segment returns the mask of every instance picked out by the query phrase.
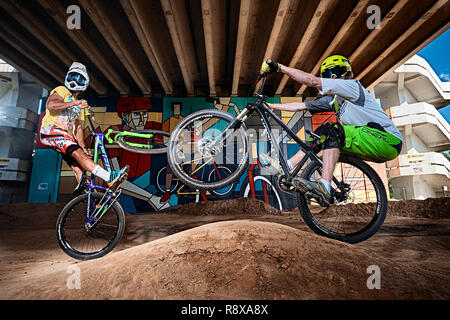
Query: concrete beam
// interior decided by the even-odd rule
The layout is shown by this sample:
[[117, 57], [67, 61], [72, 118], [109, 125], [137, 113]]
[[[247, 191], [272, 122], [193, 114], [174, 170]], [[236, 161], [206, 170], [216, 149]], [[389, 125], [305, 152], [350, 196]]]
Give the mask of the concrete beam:
[[65, 78], [66, 74], [66, 70], [62, 70], [53, 63], [48, 57], [37, 50], [37, 48], [32, 46], [30, 42], [25, 40], [17, 31], [17, 30], [3, 20], [0, 20], [0, 36], [2, 38], [19, 52], [26, 57], [31, 61], [38, 66], [45, 66], [46, 73], [53, 77], [57, 81]]
[[38, 83], [44, 88], [48, 90], [51, 90], [57, 86], [58, 82], [47, 74], [44, 70], [37, 66], [16, 50], [7, 43], [3, 44], [3, 41], [0, 36], [0, 44], [1, 48], [0, 53], [0, 59], [12, 65], [21, 72], [28, 75]]
[[158, 31], [153, 30], [152, 25], [152, 21], [145, 14], [145, 10], [143, 7], [143, 2], [135, 0], [120, 0], [123, 9], [128, 17], [128, 19], [146, 54], [164, 90], [166, 95], [173, 95], [173, 80], [164, 66], [167, 62], [166, 62], [164, 50], [160, 48], [158, 42], [153, 38], [153, 33]]
[[[285, 22], [287, 17], [289, 14], [289, 10], [293, 4], [296, 0], [281, 0], [278, 7], [275, 19], [269, 39], [264, 56], [264, 58], [261, 64], [269, 58], [276, 59], [278, 58], [274, 56], [275, 52], [276, 45], [280, 36], [282, 33], [282, 27]], [[253, 93], [256, 93], [257, 89], [256, 87]]]
[[245, 43], [246, 38], [250, 19], [249, 19], [252, 0], [241, 0], [239, 18], [238, 32], [236, 46], [232, 86], [232, 96], [238, 96], [238, 91], [239, 83], [241, 72], [242, 62], [244, 53]]
[[415, 32], [426, 22], [438, 11], [448, 4], [448, 0], [439, 0], [426, 12], [411, 26], [404, 32], [392, 43], [375, 59], [371, 60], [372, 61], [362, 72], [357, 75], [356, 79], [360, 80], [366, 75], [370, 72], [383, 60], [389, 55], [393, 53], [399, 46], [403, 42], [411, 36]]
[[[61, 60], [68, 68], [73, 62], [78, 60], [68, 49], [64, 47], [60, 41], [53, 35], [53, 32], [43, 25], [29, 10], [24, 7], [24, 2], [18, 1], [0, 1], [0, 6], [12, 17], [19, 23], [33, 36], [43, 44], [51, 52]], [[90, 85], [94, 91], [101, 95], [106, 95], [107, 91], [106, 87], [94, 74], [90, 73], [91, 83]], [[60, 82], [64, 80], [64, 77], [58, 80]]]
[[[305, 54], [306, 50], [310, 47], [313, 42], [318, 27], [325, 12], [336, 3], [336, 0], [321, 0], [317, 7], [311, 20], [302, 38], [290, 63], [289, 62], [289, 67], [294, 68], [305, 59]], [[285, 75], [282, 79], [276, 90], [275, 95], [281, 95], [283, 90], [287, 83], [289, 79], [289, 77]]]
[[215, 67], [214, 55], [213, 32], [213, 26], [214, 22], [212, 16], [212, 11], [211, 0], [201, 0], [202, 15], [205, 44], [206, 54], [206, 60], [208, 72], [208, 76], [210, 96], [217, 96], [216, 90]]
[[69, 30], [66, 25], [67, 15], [66, 10], [60, 2], [56, 0], [38, 0], [41, 6], [52, 14], [51, 15], [54, 20], [66, 33], [74, 42], [80, 44], [80, 48], [83, 52], [103, 73], [118, 91], [122, 95], [129, 95], [129, 86], [123, 82], [119, 74], [115, 73], [115, 68], [110, 64], [99, 49], [85, 33], [81, 30]]
[[376, 85], [380, 84], [386, 74], [389, 74], [393, 72], [407, 61], [413, 56], [419, 52], [443, 33], [449, 29], [450, 27], [450, 22], [448, 22], [430, 37], [420, 45], [416, 48], [409, 54], [379, 76], [378, 76], [376, 80], [370, 83], [367, 87], [369, 89], [376, 86]]
[[383, 29], [388, 27], [397, 15], [407, 4], [409, 0], [399, 0], [389, 12], [385, 16], [380, 23], [380, 29], [373, 29], [370, 33], [352, 54], [349, 59], [351, 63], [357, 59], [363, 59], [364, 52], [368, 47], [373, 46], [373, 42], [376, 36], [378, 36]]
[[194, 78], [197, 73], [197, 65], [195, 57], [195, 54], [186, 7], [184, 1], [168, 0], [161, 0], [161, 3], [169, 30], [176, 54], [181, 70], [188, 96], [195, 96], [194, 83]]
[[282, 27], [285, 21], [289, 14], [289, 10], [290, 8], [296, 0], [281, 0], [278, 7], [275, 19], [269, 39], [264, 56], [264, 60], [260, 63], [270, 58], [274, 58], [274, 53], [276, 46], [278, 40], [283, 31]]
[[117, 28], [116, 24], [112, 21], [102, 5], [100, 1], [83, 0], [79, 0], [79, 2], [91, 19], [123, 65], [127, 70], [132, 78], [136, 83], [144, 95], [151, 95], [151, 87], [144, 74], [143, 68], [138, 65], [132, 52], [132, 48], [125, 44], [126, 40], [121, 35]]
[[[366, 15], [366, 8], [370, 0], [360, 0], [353, 10], [347, 18], [347, 19], [341, 27], [336, 35], [325, 51], [322, 55], [317, 61], [310, 73], [314, 74], [318, 74], [320, 70], [322, 62], [328, 57], [332, 55], [337, 47], [343, 39], [344, 37], [349, 31], [354, 23], [358, 19], [363, 15]], [[302, 85], [298, 91], [296, 95], [302, 95], [307, 87], [306, 85]]]

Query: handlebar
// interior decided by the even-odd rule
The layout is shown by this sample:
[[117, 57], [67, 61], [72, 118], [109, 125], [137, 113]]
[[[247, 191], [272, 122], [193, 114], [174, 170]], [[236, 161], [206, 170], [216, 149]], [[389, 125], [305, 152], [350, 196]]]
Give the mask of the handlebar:
[[84, 109], [87, 110], [83, 112], [85, 112], [85, 116], [87, 117], [89, 122], [91, 126], [91, 133], [94, 132], [95, 132], [95, 127], [93, 123], [92, 119], [94, 116], [94, 112], [90, 109]]
[[[269, 74], [267, 73], [261, 73], [263, 74], [259, 74], [255, 83], [250, 90], [251, 92], [253, 89], [253, 88], [257, 87], [257, 88], [256, 93], [254, 93], [258, 98], [263, 100], [266, 101], [267, 99], [267, 97], [262, 94], [265, 84], [266, 79]], [[250, 95], [250, 91], [249, 94], [250, 97], [253, 93]], [[256, 86], [258, 86], [259, 83], [259, 87]]]
[[113, 129], [109, 129], [106, 134], [105, 137], [105, 138], [108, 142], [109, 144], [113, 144], [114, 142], [114, 140], [110, 138], [111, 134], [115, 132], [114, 131]]

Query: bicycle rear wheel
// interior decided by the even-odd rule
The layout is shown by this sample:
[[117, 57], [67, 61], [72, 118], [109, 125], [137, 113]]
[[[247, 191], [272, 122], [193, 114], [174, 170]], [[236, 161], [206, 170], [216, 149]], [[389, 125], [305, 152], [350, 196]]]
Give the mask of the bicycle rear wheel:
[[[58, 243], [64, 252], [75, 259], [86, 260], [100, 258], [112, 250], [118, 242], [123, 234], [125, 226], [125, 221], [123, 209], [118, 202], [115, 202], [94, 226], [89, 231], [86, 227], [87, 220], [88, 194], [84, 194], [75, 198], [66, 205], [59, 215], [56, 226]], [[96, 209], [96, 205], [102, 200], [104, 193], [91, 192], [90, 212]]]
[[146, 154], [159, 154], [166, 153], [167, 151], [170, 135], [169, 133], [163, 131], [153, 130], [142, 130], [140, 131], [133, 131], [133, 133], [142, 134], [151, 134], [154, 136], [151, 139], [132, 136], [122, 136], [118, 137], [117, 142], [120, 147], [131, 152]]
[[[338, 192], [339, 187], [332, 181], [333, 195], [338, 199], [338, 203], [330, 205], [327, 209], [319, 205], [312, 195], [297, 192], [297, 203], [303, 219], [310, 228], [319, 235], [349, 243], [356, 243], [368, 239], [378, 231], [384, 222], [388, 206], [386, 191], [383, 182], [375, 171], [365, 162], [357, 158], [341, 154], [335, 170], [334, 175], [340, 183], [345, 183], [346, 192]], [[316, 162], [311, 162], [302, 173], [302, 178], [312, 181], [318, 181], [321, 177], [320, 171], [322, 166]]]
[[[235, 130], [226, 128], [235, 119], [231, 114], [217, 110], [203, 110], [192, 114], [183, 119], [172, 133], [169, 144], [168, 157], [168, 162], [174, 173], [184, 184], [192, 188], [204, 191], [222, 189], [234, 183], [243, 173], [248, 165], [248, 142], [244, 125]], [[228, 170], [221, 170], [225, 165]], [[227, 138], [222, 139], [223, 135]]]

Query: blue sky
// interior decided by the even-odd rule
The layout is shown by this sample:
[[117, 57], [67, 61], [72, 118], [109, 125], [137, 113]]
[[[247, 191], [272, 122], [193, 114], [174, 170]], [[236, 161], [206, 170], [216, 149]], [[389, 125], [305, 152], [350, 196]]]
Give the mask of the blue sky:
[[426, 47], [417, 54], [424, 58], [429, 63], [441, 80], [446, 82], [450, 82], [450, 29], [449, 29], [441, 35]]
[[[441, 80], [446, 82], [450, 82], [450, 28], [426, 47], [417, 54], [424, 58], [430, 65], [434, 70]], [[446, 107], [439, 110], [442, 116], [450, 123], [450, 105]]]

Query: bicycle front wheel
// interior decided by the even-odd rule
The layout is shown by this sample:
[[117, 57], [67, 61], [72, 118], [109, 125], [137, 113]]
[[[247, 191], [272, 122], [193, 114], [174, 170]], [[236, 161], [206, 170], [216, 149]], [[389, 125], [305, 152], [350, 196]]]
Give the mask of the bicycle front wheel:
[[[248, 142], [244, 125], [237, 129], [232, 129], [228, 127], [234, 118], [231, 114], [217, 110], [203, 110], [192, 114], [182, 120], [172, 133], [169, 143], [168, 161], [175, 175], [186, 185], [192, 188], [204, 191], [222, 189], [234, 183], [244, 172], [248, 164]], [[227, 170], [220, 169], [226, 166]]]
[[[369, 238], [377, 232], [383, 224], [387, 212], [388, 204], [385, 187], [377, 173], [365, 162], [357, 158], [341, 154], [333, 175], [345, 190], [340, 192], [336, 183], [332, 182], [333, 193], [338, 202], [327, 208], [320, 207], [312, 195], [297, 192], [298, 207], [305, 222], [315, 233], [330, 238], [349, 243], [355, 243], [363, 241]], [[321, 177], [321, 165], [316, 162], [311, 162], [302, 173], [302, 178], [311, 181], [318, 181]]]
[[163, 131], [153, 130], [143, 130], [139, 131], [133, 131], [133, 133], [147, 135], [151, 134], [153, 138], [148, 138], [138, 137], [131, 135], [127, 135], [119, 136], [117, 140], [118, 145], [122, 148], [128, 151], [137, 153], [148, 154], [159, 154], [166, 153], [167, 151], [170, 135], [169, 133]]
[[75, 198], [66, 205], [58, 217], [56, 226], [58, 243], [64, 252], [75, 259], [82, 260], [87, 260], [99, 258], [105, 255], [112, 250], [119, 241], [123, 234], [125, 226], [125, 221], [123, 209], [117, 201], [102, 215], [92, 228], [87, 228], [87, 209], [89, 205], [91, 214], [103, 198], [103, 193], [92, 192], [90, 202], [88, 202], [88, 198], [89, 194], [84, 194]]

